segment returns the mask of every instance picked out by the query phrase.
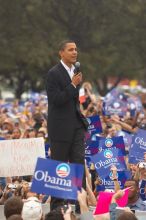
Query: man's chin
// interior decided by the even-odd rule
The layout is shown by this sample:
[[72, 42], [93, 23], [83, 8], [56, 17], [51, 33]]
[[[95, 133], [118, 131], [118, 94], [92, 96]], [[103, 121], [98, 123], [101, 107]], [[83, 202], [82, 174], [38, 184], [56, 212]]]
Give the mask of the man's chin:
[[73, 59], [72, 62], [72, 64], [75, 64], [77, 61], [77, 59]]

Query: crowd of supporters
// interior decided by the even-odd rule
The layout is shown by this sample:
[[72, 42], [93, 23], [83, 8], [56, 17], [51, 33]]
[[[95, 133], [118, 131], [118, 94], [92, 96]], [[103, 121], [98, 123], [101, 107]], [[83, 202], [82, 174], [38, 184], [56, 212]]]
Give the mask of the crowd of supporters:
[[[139, 191], [140, 185], [142, 180], [146, 180], [146, 167], [144, 161], [146, 162], [146, 154], [143, 155], [143, 164], [129, 164], [125, 156], [126, 166], [131, 172], [131, 178], [125, 181], [125, 188], [130, 187], [127, 207], [119, 215], [116, 208], [117, 206], [116, 200], [122, 197], [124, 191], [120, 189], [117, 177], [117, 170], [115, 166], [111, 167], [113, 173], [115, 178], [113, 178], [114, 184], [114, 192], [115, 192], [109, 205], [110, 209], [109, 213], [93, 216], [90, 210], [91, 207], [95, 207], [98, 200], [99, 193], [97, 187], [100, 183], [100, 177], [97, 173], [93, 164], [91, 162], [90, 167], [86, 167], [86, 191], [82, 189], [82, 190], [78, 192], [78, 200], [80, 205], [81, 215], [75, 216], [70, 205], [65, 211], [63, 206], [62, 208], [48, 213], [47, 215], [43, 215], [42, 204], [46, 203], [49, 206], [51, 196], [33, 193], [30, 190], [32, 176], [26, 176], [0, 177], [0, 204], [4, 206], [4, 212], [6, 219], [21, 219], [25, 220], [34, 219], [38, 220], [43, 219], [47, 220], [56, 219], [66, 219], [66, 220], [79, 218], [82, 219], [109, 219], [113, 220], [118, 219], [136, 219], [136, 217], [131, 210], [137, 210], [146, 211], [146, 197], [142, 200]], [[47, 101], [45, 95], [40, 94], [36, 98], [33, 97], [25, 101], [15, 100], [9, 104], [4, 100], [0, 99], [0, 140], [6, 140], [28, 138], [32, 138], [43, 137], [46, 145], [49, 143], [47, 132]], [[108, 115], [109, 116], [104, 115], [102, 110], [103, 104], [103, 98], [94, 94], [90, 83], [87, 82], [82, 85], [85, 92], [85, 100], [81, 105], [82, 113], [87, 117], [99, 114], [103, 132], [99, 136], [105, 137], [109, 137], [111, 138], [117, 135], [117, 132], [124, 130], [132, 134], [134, 134], [139, 128], [146, 129], [146, 110], [144, 107], [142, 112], [138, 112], [133, 116], [130, 115], [130, 109], [122, 118], [116, 114]], [[49, 157], [50, 153], [49, 149], [46, 153], [46, 157]], [[126, 146], [126, 151], [128, 156], [129, 146]], [[144, 186], [144, 194], [146, 195], [146, 186]]]

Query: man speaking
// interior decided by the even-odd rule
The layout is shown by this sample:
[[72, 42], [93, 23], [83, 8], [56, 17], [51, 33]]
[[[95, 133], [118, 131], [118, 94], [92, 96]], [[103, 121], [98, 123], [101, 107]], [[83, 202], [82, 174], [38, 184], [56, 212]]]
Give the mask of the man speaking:
[[[86, 128], [87, 130], [88, 123], [80, 111], [79, 102], [79, 86], [82, 81], [82, 74], [79, 70], [79, 62], [74, 66], [76, 62], [78, 53], [76, 45], [74, 41], [69, 40], [63, 42], [60, 44], [59, 53], [61, 59], [59, 63], [49, 70], [47, 75], [46, 86], [48, 101], [48, 134], [50, 142], [51, 148], [51, 159], [66, 162], [84, 164], [84, 156], [85, 152], [84, 143], [84, 135]], [[62, 204], [62, 199], [52, 198], [51, 203], [51, 210]], [[85, 178], [83, 178], [83, 185], [85, 188]]]

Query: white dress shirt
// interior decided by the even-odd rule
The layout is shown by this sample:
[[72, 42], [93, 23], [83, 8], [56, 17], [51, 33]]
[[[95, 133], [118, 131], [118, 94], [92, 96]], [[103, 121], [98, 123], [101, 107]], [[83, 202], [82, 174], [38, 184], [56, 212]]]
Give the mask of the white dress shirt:
[[67, 71], [71, 79], [72, 79], [72, 78], [74, 74], [74, 70], [75, 68], [73, 64], [70, 69], [62, 60], [60, 61], [61, 63]]

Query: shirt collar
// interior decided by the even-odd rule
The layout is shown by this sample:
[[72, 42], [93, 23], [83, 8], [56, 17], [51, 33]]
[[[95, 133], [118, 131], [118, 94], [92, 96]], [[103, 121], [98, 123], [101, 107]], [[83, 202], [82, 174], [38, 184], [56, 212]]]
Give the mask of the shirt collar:
[[135, 207], [134, 206], [140, 209], [144, 204], [140, 197], [139, 198], [136, 202], [131, 205], [131, 207]]
[[74, 66], [73, 64], [70, 69], [62, 60], [60, 61], [61, 63], [67, 71], [68, 72], [74, 72], [75, 67]]

